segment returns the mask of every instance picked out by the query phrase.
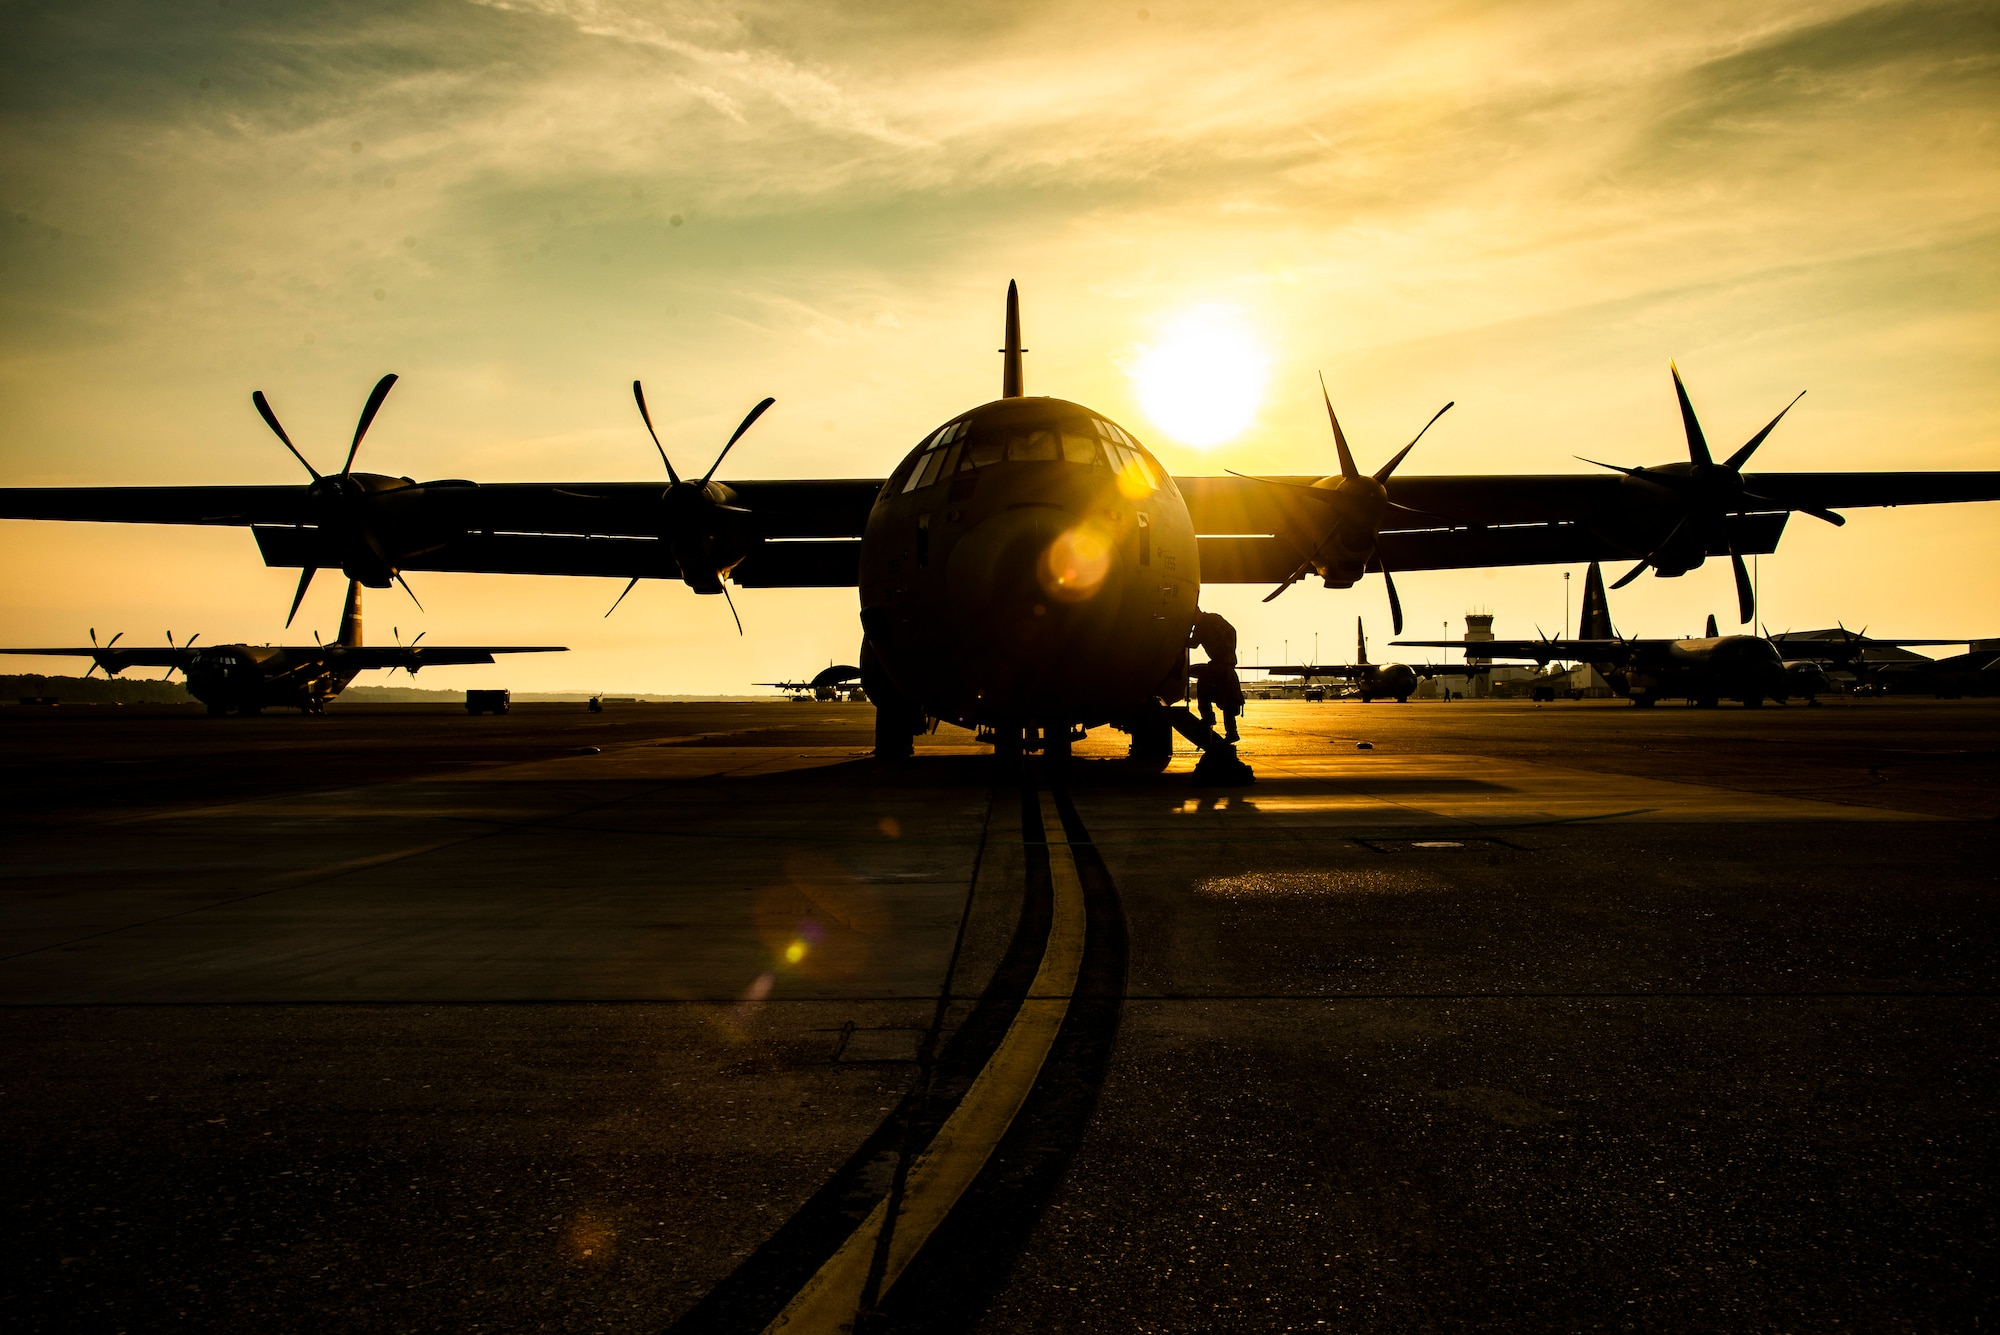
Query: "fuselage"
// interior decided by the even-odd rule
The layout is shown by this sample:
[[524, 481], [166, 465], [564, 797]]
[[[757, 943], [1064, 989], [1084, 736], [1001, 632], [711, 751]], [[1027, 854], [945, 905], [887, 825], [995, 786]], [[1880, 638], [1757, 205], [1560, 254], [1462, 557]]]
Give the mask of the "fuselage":
[[1637, 642], [1626, 663], [1593, 665], [1617, 693], [1646, 704], [1661, 698], [1712, 701], [1726, 698], [1751, 703], [1787, 699], [1791, 682], [1780, 654], [1769, 641], [1755, 635], [1724, 636]]
[[1137, 717], [1157, 695], [1176, 700], [1184, 693], [1186, 649], [1200, 587], [1198, 550], [1188, 509], [1169, 475], [1132, 436], [1102, 414], [1054, 398], [1004, 398], [957, 416], [926, 436], [889, 478], [868, 518], [861, 549], [860, 596], [866, 650], [894, 690], [926, 715], [970, 726], [1089, 726]]
[[341, 666], [342, 646], [334, 645], [309, 650], [235, 643], [197, 650], [186, 666], [188, 691], [213, 712], [253, 712], [265, 708], [297, 708], [309, 713], [323, 712], [326, 702], [341, 693], [361, 669]]

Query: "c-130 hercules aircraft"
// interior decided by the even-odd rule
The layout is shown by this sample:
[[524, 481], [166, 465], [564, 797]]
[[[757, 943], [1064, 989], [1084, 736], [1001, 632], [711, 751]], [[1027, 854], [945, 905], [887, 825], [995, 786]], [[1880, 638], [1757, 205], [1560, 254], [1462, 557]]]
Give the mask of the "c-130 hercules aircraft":
[[188, 692], [205, 705], [210, 716], [259, 714], [266, 708], [294, 708], [305, 714], [325, 714], [328, 701], [342, 693], [361, 671], [403, 669], [413, 676], [426, 666], [492, 665], [495, 654], [567, 652], [565, 646], [420, 646], [416, 643], [364, 647], [361, 584], [350, 581], [339, 630], [333, 643], [287, 646], [235, 643], [196, 647], [194, 635], [181, 644], [158, 647], [116, 644], [123, 635], [113, 635], [107, 644], [84, 647], [0, 648], [0, 654], [45, 657], [88, 657], [110, 677], [130, 668], [163, 667], [186, 674]]
[[[2000, 499], [2000, 473], [1741, 473], [1777, 419], [1722, 464], [1714, 461], [1681, 389], [1690, 462], [1597, 475], [1390, 476], [1409, 448], [1372, 476], [1361, 474], [1335, 425], [1341, 472], [1323, 478], [1172, 477], [1124, 427], [1079, 403], [1025, 395], [1017, 290], [1009, 283], [1001, 398], [953, 416], [925, 435], [886, 479], [716, 481], [722, 459], [770, 401], [758, 404], [704, 476], [683, 479], [657, 441], [669, 483], [478, 484], [353, 473], [354, 454], [393, 377], [376, 386], [342, 472], [301, 486], [13, 489], [0, 491], [0, 518], [250, 526], [270, 566], [336, 569], [377, 588], [422, 570], [680, 579], [698, 593], [723, 593], [725, 578], [741, 587], [859, 587], [863, 685], [876, 706], [876, 753], [901, 757], [932, 719], [976, 727], [1001, 750], [1066, 750], [1078, 730], [1109, 723], [1131, 733], [1135, 756], [1160, 758], [1189, 719], [1169, 707], [1185, 695], [1186, 647], [1203, 582], [1287, 585], [1309, 571], [1336, 588], [1382, 573], [1398, 624], [1391, 571], [1633, 559], [1667, 577], [1698, 567], [1707, 556], [1772, 552], [1793, 509], [1839, 524], [1836, 508]], [[259, 394], [264, 419], [298, 455]]]

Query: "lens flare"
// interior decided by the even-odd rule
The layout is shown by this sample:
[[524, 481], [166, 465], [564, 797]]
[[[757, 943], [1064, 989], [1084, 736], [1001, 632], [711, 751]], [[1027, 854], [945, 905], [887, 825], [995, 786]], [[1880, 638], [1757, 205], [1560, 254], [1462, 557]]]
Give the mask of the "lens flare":
[[1158, 343], [1144, 349], [1129, 370], [1139, 401], [1151, 420], [1171, 437], [1198, 448], [1210, 448], [1240, 435], [1253, 421], [1269, 376], [1268, 356], [1238, 311], [1226, 307], [1206, 306], [1188, 310], [1167, 324]]
[[1051, 598], [1066, 602], [1080, 602], [1095, 596], [1109, 573], [1112, 554], [1112, 539], [1099, 525], [1086, 523], [1066, 530], [1057, 536], [1044, 551], [1039, 563], [1038, 576], [1041, 587]]

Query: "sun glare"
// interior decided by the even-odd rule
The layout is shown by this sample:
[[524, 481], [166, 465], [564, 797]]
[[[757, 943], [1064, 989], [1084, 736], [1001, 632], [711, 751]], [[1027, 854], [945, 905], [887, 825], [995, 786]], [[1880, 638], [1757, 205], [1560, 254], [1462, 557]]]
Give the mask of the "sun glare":
[[1144, 349], [1130, 372], [1140, 404], [1152, 422], [1173, 439], [1198, 448], [1214, 447], [1238, 436], [1254, 419], [1268, 376], [1268, 357], [1237, 311], [1224, 307], [1199, 307], [1177, 316], [1166, 326], [1158, 343]]

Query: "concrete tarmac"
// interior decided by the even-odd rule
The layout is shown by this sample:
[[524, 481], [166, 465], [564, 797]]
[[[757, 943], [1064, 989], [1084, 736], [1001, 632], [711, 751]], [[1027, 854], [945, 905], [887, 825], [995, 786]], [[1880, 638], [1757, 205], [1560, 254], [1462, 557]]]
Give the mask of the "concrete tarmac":
[[[1995, 977], [2000, 704], [1887, 700], [1804, 708], [1636, 711], [1613, 703], [1251, 704], [1243, 751], [1260, 778], [1248, 789], [1193, 789], [1186, 754], [1161, 775], [1130, 770], [1118, 734], [1094, 733], [1065, 772], [1000, 773], [967, 733], [941, 728], [902, 766], [867, 760], [871, 710], [837, 705], [528, 706], [481, 720], [422, 706], [339, 706], [326, 718], [209, 719], [176, 709], [0, 710], [6, 1223], [0, 1294], [11, 1327], [38, 1330], [763, 1330], [857, 1225], [956, 1132], [958, 1107], [1019, 1107], [973, 1149], [987, 1166], [892, 1284], [870, 1294], [869, 1330], [1978, 1329], [1995, 1320]], [[1061, 1032], [1022, 1065], [1024, 1018], [1064, 1001]], [[1059, 951], [1076, 955], [1062, 998], [1038, 994]], [[1012, 1061], [1015, 1100], [970, 1093]]]

